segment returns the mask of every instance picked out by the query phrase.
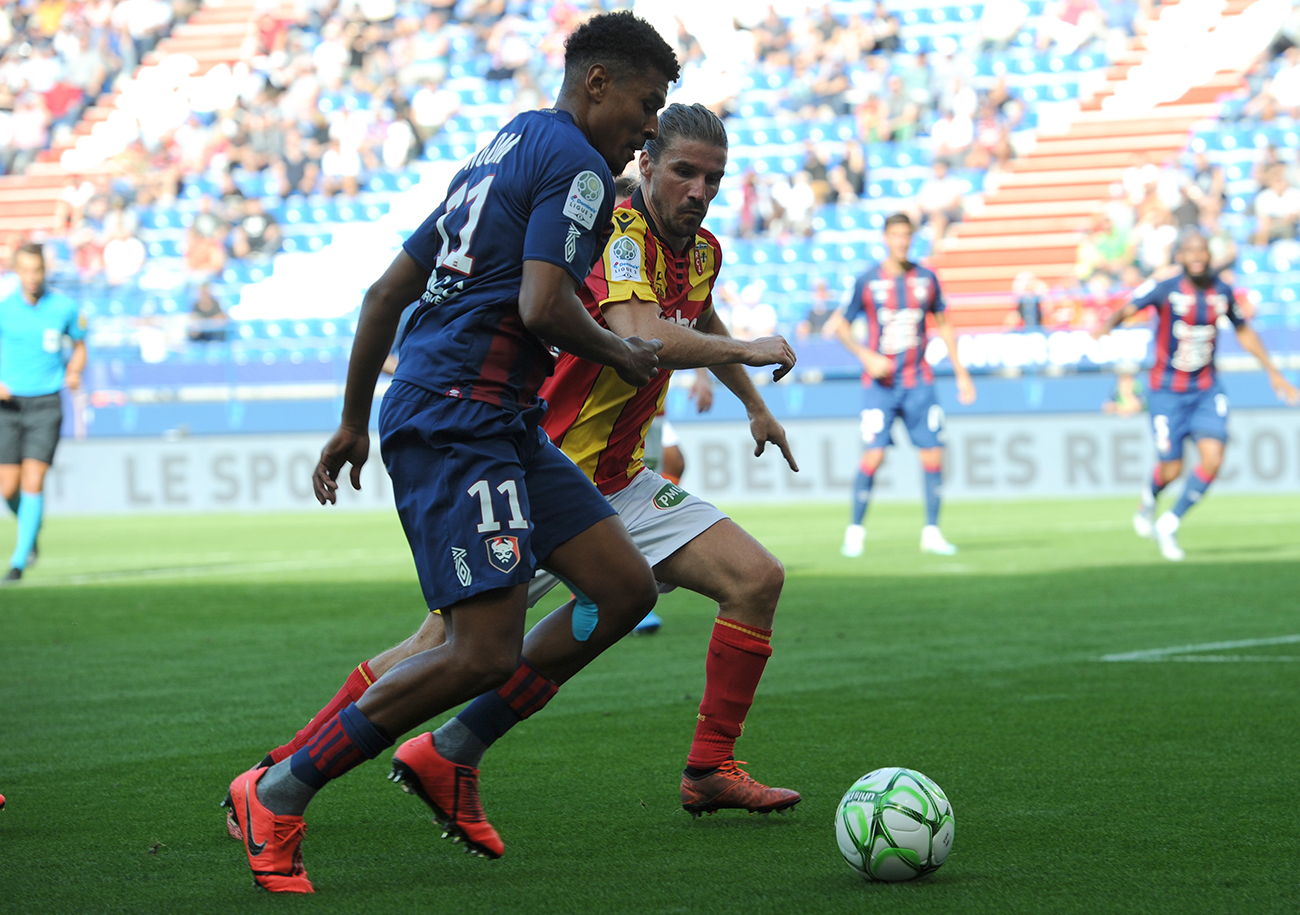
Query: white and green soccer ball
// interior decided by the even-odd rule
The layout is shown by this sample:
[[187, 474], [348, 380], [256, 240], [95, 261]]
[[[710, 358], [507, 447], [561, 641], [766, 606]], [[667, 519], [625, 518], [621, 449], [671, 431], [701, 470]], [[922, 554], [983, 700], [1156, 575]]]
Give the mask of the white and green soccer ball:
[[858, 779], [843, 797], [836, 812], [836, 835], [839, 848], [848, 864], [865, 878], [886, 882], [906, 881], [927, 875], [941, 866], [951, 849], [954, 835], [954, 820], [952, 808], [944, 792], [931, 780], [917, 771], [899, 767], [876, 769]]

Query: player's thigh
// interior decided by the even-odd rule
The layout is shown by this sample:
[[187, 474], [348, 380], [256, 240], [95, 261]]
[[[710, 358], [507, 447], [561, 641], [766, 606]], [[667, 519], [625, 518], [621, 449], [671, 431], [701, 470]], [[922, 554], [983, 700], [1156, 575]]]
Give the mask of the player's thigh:
[[[28, 461], [43, 465], [46, 470], [53, 462], [60, 438], [63, 415], [61, 395], [55, 394], [22, 399], [21, 421], [22, 429], [23, 487], [28, 488], [29, 474], [36, 474], [39, 470], [34, 466], [29, 470]], [[33, 482], [29, 491], [39, 491], [39, 484]], [[43, 484], [43, 472], [39, 474]]]
[[896, 389], [874, 384], [864, 389], [859, 429], [864, 449], [868, 451], [888, 447], [892, 442], [891, 430], [894, 419], [899, 413], [900, 406]]
[[1180, 461], [1183, 456], [1184, 440], [1190, 432], [1191, 415], [1195, 405], [1185, 394], [1163, 391], [1151, 391], [1148, 396], [1148, 407], [1153, 440], [1158, 460], [1162, 462]]
[[535, 569], [530, 542], [530, 507], [518, 434], [492, 434], [500, 428], [488, 420], [477, 430], [474, 418], [479, 405], [465, 403], [461, 416], [448, 416], [448, 405], [390, 404], [387, 399], [382, 442], [383, 456], [392, 481], [395, 503], [414, 558], [427, 607], [446, 609], [477, 594], [527, 584]]
[[932, 385], [920, 385], [907, 391], [903, 399], [901, 413], [911, 441], [916, 448], [922, 451], [942, 448], [944, 443], [945, 415], [938, 402]]
[[12, 467], [14, 476], [13, 485], [17, 485], [17, 469], [22, 459], [23, 430], [20, 404], [15, 398], [0, 401], [0, 468]]
[[656, 591], [655, 581], [649, 565], [636, 547], [618, 515], [610, 515], [555, 548], [546, 561], [546, 568], [583, 593], [600, 608], [602, 619], [608, 611], [625, 611], [639, 619], [654, 605]]
[[[1202, 442], [1217, 442], [1220, 458], [1222, 449], [1228, 438], [1228, 425], [1230, 413], [1229, 397], [1216, 385], [1196, 398], [1189, 423], [1189, 431], [1200, 447]], [[1207, 444], [1212, 450], [1215, 445]]]
[[686, 588], [725, 605], [741, 600], [760, 604], [768, 616], [779, 598], [784, 581], [784, 573], [781, 562], [731, 519], [723, 518], [654, 567], [656, 578], [666, 584]]

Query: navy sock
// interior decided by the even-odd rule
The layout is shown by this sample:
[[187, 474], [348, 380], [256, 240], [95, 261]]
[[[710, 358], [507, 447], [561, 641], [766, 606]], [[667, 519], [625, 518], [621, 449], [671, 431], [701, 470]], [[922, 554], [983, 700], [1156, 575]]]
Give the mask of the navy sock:
[[851, 512], [851, 523], [855, 525], [861, 525], [865, 517], [874, 483], [874, 473], [868, 473], [864, 470], [860, 469], [855, 479]]
[[937, 525], [941, 501], [942, 473], [941, 469], [924, 469], [924, 493], [926, 509], [926, 525], [931, 526]]
[[1198, 503], [1215, 477], [1206, 474], [1202, 468], [1198, 467], [1189, 478], [1182, 494], [1172, 511], [1174, 515], [1180, 518], [1194, 505]]
[[301, 749], [290, 758], [291, 770], [295, 778], [306, 785], [318, 790], [331, 780], [338, 777], [366, 760], [371, 759], [393, 744], [394, 740], [381, 729], [370, 722], [353, 702], [323, 725], [320, 731]]
[[18, 514], [20, 503], [20, 494], [17, 492], [6, 499], [7, 504], [11, 511], [15, 516]]

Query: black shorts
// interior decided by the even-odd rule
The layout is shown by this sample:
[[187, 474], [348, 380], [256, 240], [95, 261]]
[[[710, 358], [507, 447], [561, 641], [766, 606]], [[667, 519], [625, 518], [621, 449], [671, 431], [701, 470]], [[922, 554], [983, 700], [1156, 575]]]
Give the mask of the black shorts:
[[63, 417], [61, 394], [54, 394], [29, 397], [16, 396], [6, 401], [0, 401], [0, 465], [15, 465], [28, 458], [52, 465]]

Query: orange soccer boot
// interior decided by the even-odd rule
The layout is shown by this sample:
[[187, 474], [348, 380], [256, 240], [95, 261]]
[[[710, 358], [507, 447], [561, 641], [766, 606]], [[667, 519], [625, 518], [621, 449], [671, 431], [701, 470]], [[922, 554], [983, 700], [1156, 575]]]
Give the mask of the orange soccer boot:
[[230, 785], [231, 808], [236, 827], [241, 834], [255, 883], [272, 892], [314, 893], [314, 889], [303, 866], [301, 843], [307, 826], [301, 816], [275, 815], [256, 798], [256, 786], [267, 769], [253, 768], [237, 777]]
[[801, 796], [793, 790], [768, 787], [756, 781], [739, 766], [744, 764], [733, 759], [725, 762], [711, 773], [695, 778], [684, 772], [681, 784], [681, 797], [683, 808], [696, 817], [722, 809], [743, 809], [753, 813], [783, 812], [800, 802]]
[[453, 763], [440, 755], [434, 746], [431, 733], [424, 733], [404, 743], [393, 755], [390, 779], [401, 786], [406, 792], [417, 796], [431, 808], [434, 820], [444, 831], [443, 837], [465, 845], [468, 854], [496, 859], [504, 854], [504, 844], [484, 813], [478, 791], [479, 769]]

